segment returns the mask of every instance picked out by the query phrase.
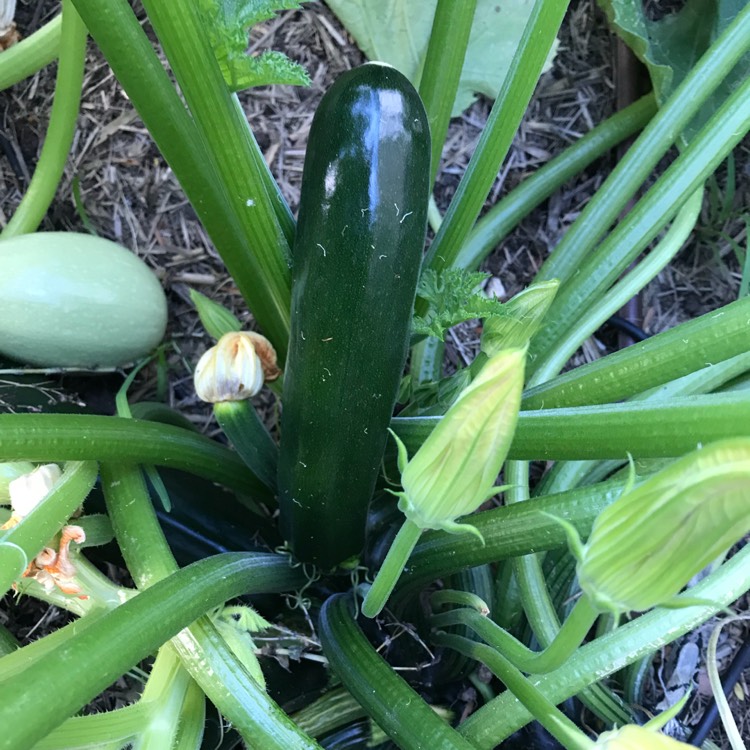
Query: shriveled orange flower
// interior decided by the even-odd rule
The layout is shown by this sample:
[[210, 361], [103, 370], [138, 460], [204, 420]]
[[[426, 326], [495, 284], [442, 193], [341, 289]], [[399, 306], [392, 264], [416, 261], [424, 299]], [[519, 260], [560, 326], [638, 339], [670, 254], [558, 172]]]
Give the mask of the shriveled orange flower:
[[57, 551], [51, 547], [45, 547], [35, 558], [23, 574], [23, 578], [33, 578], [49, 593], [56, 588], [68, 595], [77, 595], [81, 599], [88, 599], [87, 595], [83, 594], [80, 585], [74, 581], [77, 572], [74, 564], [70, 559], [70, 544], [74, 542], [79, 544], [85, 541], [86, 537], [82, 527], [74, 525], [66, 525], [62, 529]]

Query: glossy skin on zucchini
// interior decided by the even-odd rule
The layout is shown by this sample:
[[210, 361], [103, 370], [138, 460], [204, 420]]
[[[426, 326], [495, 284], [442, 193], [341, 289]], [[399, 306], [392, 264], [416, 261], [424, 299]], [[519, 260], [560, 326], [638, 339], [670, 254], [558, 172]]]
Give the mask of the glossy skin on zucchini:
[[424, 244], [429, 186], [430, 148], [429, 126], [421, 100], [409, 81], [395, 69], [375, 62], [343, 74], [325, 95], [316, 113], [309, 136], [293, 259], [292, 318], [289, 355], [285, 372], [278, 481], [282, 532], [297, 559], [328, 569], [360, 552], [364, 543], [366, 514], [379, 470], [406, 356], [416, 287]]
[[30, 364], [48, 367], [93, 368], [122, 366], [148, 354], [159, 344], [164, 335], [167, 322], [167, 301], [160, 283], [144, 262], [131, 252], [113, 242], [93, 235], [62, 232], [41, 232], [17, 236], [0, 242], [0, 354]]

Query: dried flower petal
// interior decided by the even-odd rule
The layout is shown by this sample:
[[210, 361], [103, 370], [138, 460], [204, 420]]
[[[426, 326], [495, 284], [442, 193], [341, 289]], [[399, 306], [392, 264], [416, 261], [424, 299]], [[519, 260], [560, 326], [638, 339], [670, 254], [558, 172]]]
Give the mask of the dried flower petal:
[[256, 353], [260, 359], [263, 370], [265, 381], [272, 381], [278, 378], [281, 374], [281, 370], [278, 366], [277, 361], [277, 355], [275, 349], [267, 338], [255, 332], [245, 332], [245, 335], [253, 342]]
[[23, 577], [35, 579], [49, 594], [56, 587], [64, 593], [70, 595], [78, 595], [82, 599], [89, 598], [85, 595], [80, 595], [82, 590], [79, 584], [75, 581], [76, 569], [70, 558], [70, 544], [74, 542], [81, 544], [86, 538], [83, 528], [75, 525], [67, 525], [62, 528], [61, 535], [57, 551], [50, 547], [45, 547], [35, 558], [24, 573]]

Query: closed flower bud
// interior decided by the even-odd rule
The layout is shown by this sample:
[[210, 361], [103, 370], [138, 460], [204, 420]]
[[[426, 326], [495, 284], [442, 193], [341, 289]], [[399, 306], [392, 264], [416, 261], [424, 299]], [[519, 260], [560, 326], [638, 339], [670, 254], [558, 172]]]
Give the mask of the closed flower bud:
[[687, 749], [692, 747], [656, 731], [644, 727], [633, 725], [626, 725], [619, 729], [601, 734], [594, 747], [600, 750], [674, 750]]
[[38, 467], [32, 471], [11, 481], [8, 487], [9, 491], [13, 516], [20, 520], [26, 516], [47, 496], [61, 476], [61, 470], [57, 464], [47, 464]]
[[411, 460], [407, 464], [406, 448], [399, 444], [399, 465], [403, 490], [400, 496], [399, 507], [409, 520], [422, 529], [438, 529], [478, 533], [469, 525], [455, 523], [455, 519], [473, 512], [497, 491], [494, 484], [507, 454], [516, 426], [524, 377], [525, 349], [509, 349], [501, 352], [488, 360], [477, 377], [461, 394]]
[[585, 546], [573, 550], [579, 559], [577, 571], [581, 588], [598, 609], [615, 613], [646, 610], [654, 606], [668, 603], [692, 578], [750, 531], [750, 439], [740, 438], [715, 443], [682, 458], [622, 496], [599, 515]]
[[534, 284], [519, 293], [503, 305], [504, 314], [489, 318], [485, 321], [481, 341], [481, 351], [488, 356], [493, 356], [502, 349], [525, 347], [539, 328], [557, 293], [559, 285], [557, 279]]
[[231, 332], [222, 336], [217, 343], [203, 354], [195, 370], [194, 381], [197, 395], [204, 401], [211, 403], [245, 400], [257, 394], [261, 389], [265, 379], [271, 380], [278, 376], [280, 372], [276, 364], [276, 353], [269, 341], [259, 334], [249, 332]]

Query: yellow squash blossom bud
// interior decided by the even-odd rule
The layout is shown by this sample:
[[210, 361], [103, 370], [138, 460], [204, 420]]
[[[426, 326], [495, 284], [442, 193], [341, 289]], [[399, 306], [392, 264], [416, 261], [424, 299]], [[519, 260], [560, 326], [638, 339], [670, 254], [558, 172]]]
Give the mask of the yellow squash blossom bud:
[[257, 394], [262, 387], [264, 380], [272, 380], [281, 374], [276, 364], [276, 353], [269, 341], [259, 334], [251, 332], [231, 332], [222, 336], [217, 343], [203, 354], [195, 370], [194, 381], [197, 395], [204, 401], [211, 403], [245, 400]]
[[488, 360], [477, 377], [461, 394], [411, 460], [407, 462], [406, 447], [399, 440], [399, 467], [402, 473], [399, 507], [409, 520], [421, 529], [441, 529], [454, 532], [463, 531], [478, 533], [470, 525], [454, 523], [456, 518], [472, 513], [498, 491], [494, 485], [510, 446], [516, 426], [524, 378], [525, 349], [507, 349]]
[[661, 733], [644, 727], [633, 725], [627, 725], [619, 729], [601, 734], [594, 747], [600, 750], [678, 750], [691, 748], [692, 746], [678, 741]]
[[539, 328], [556, 295], [559, 285], [557, 279], [531, 285], [503, 305], [504, 315], [489, 318], [485, 321], [481, 341], [481, 351], [491, 357], [502, 349], [525, 347]]
[[727, 550], [750, 531], [750, 439], [739, 438], [715, 443], [684, 457], [624, 494], [598, 516], [585, 547], [573, 542], [573, 551], [579, 559], [577, 570], [581, 588], [598, 610], [611, 612], [644, 611], [654, 606], [668, 603], [697, 573]]
[[466, 387], [410, 461], [405, 446], [393, 432], [398, 445], [398, 460], [403, 491], [395, 494], [399, 497], [399, 508], [407, 517], [391, 546], [381, 568], [366, 595], [361, 611], [367, 617], [374, 617], [381, 611], [394, 587], [423, 529], [439, 529], [452, 533], [473, 533], [482, 540], [480, 532], [468, 523], [457, 523], [456, 519], [474, 512], [482, 503], [502, 489], [494, 485], [510, 446], [516, 427], [524, 378], [525, 349], [503, 349], [485, 363], [478, 376]]

